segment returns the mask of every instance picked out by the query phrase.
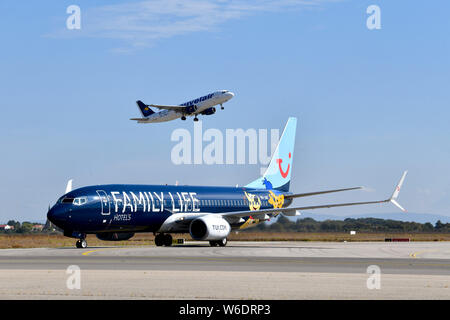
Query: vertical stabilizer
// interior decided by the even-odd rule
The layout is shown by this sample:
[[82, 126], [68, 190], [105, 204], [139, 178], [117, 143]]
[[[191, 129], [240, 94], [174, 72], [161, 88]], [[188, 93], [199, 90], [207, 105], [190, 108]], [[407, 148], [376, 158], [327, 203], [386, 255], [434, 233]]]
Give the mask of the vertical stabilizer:
[[141, 112], [144, 117], [147, 117], [154, 113], [155, 113], [150, 107], [142, 102], [143, 101], [138, 100], [136, 102]]
[[263, 176], [247, 185], [245, 186], [248, 188], [263, 189], [274, 189], [287, 192], [289, 190], [293, 161], [297, 120], [297, 119], [291, 116], [288, 120], [278, 144], [267, 169]]

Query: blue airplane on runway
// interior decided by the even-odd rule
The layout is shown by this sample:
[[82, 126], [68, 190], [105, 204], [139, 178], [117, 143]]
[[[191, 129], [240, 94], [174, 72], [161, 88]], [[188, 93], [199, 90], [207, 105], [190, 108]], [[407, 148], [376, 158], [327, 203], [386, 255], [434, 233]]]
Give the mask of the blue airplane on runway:
[[64, 235], [79, 239], [76, 243], [77, 248], [87, 248], [86, 234], [96, 234], [100, 240], [118, 241], [130, 239], [136, 232], [151, 232], [155, 234], [155, 245], [160, 246], [171, 246], [173, 233], [189, 233], [194, 240], [208, 240], [211, 246], [225, 246], [231, 230], [245, 228], [281, 214], [288, 216], [298, 216], [300, 210], [307, 210], [323, 208], [391, 202], [404, 211], [396, 201], [406, 174], [405, 170], [391, 198], [385, 200], [297, 207], [290, 207], [294, 198], [359, 189], [359, 187], [295, 194], [289, 191], [292, 168], [297, 118], [289, 118], [269, 165], [263, 176], [244, 187], [180, 186], [156, 185], [104, 185], [90, 186], [72, 190], [72, 179], [68, 183], [66, 192], [48, 212], [47, 217], [51, 222], [64, 231]]

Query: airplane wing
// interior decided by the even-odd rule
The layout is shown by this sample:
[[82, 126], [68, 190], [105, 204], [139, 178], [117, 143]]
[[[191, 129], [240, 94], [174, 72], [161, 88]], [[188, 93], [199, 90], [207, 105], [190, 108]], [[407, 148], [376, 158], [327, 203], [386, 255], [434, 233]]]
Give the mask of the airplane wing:
[[326, 208], [338, 207], [359, 205], [370, 204], [379, 204], [388, 202], [392, 203], [405, 212], [406, 210], [396, 201], [398, 197], [400, 189], [407, 173], [407, 171], [405, 171], [402, 176], [393, 193], [391, 197], [387, 199], [383, 200], [374, 201], [358, 202], [350, 203], [330, 204], [310, 206], [296, 207], [291, 207], [271, 209], [265, 209], [253, 211], [244, 211], [230, 212], [219, 214], [224, 218], [234, 218], [259, 215], [269, 215], [273, 214], [286, 213], [303, 210], [308, 210]]
[[[209, 215], [219, 215], [230, 222], [239, 220], [241, 218], [251, 216], [255, 218], [266, 220], [271, 216], [279, 214], [292, 215], [297, 211], [304, 210], [349, 206], [369, 204], [379, 204], [388, 202], [392, 203], [405, 212], [406, 210], [396, 201], [398, 197], [400, 189], [407, 173], [407, 171], [405, 171], [402, 176], [393, 193], [389, 199], [372, 201], [348, 203], [330, 204], [310, 206], [278, 208], [274, 209], [250, 210], [221, 213], [216, 214], [204, 212], [194, 213], [184, 213], [172, 214], [164, 223], [160, 231], [166, 232], [172, 230], [187, 230], [191, 221], [199, 217]], [[361, 187], [357, 187], [355, 188], [339, 189], [339, 191], [357, 189]], [[332, 190], [324, 192], [332, 192]]]
[[159, 105], [151, 104], [148, 106], [154, 107], [159, 109], [172, 110], [179, 112], [184, 112], [186, 110], [186, 106], [182, 106], [166, 105]]
[[364, 187], [351, 187], [353, 188], [349, 188], [330, 190], [320, 191], [316, 192], [304, 193], [294, 194], [288, 195], [284, 195], [285, 200], [286, 199], [290, 199], [294, 198], [311, 196], [316, 195], [330, 193], [346, 191], [353, 190], [361, 189]]

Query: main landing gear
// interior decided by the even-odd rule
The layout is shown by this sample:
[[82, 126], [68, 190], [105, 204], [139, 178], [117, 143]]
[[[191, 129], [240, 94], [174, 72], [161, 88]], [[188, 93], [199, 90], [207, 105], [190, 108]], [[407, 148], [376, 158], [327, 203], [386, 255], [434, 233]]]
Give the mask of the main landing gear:
[[81, 249], [87, 248], [88, 245], [86, 239], [82, 238], [84, 239], [81, 239], [77, 240], [76, 245], [77, 248], [83, 248]]
[[223, 247], [226, 246], [227, 242], [227, 238], [225, 238], [223, 239], [214, 241], [210, 241], [209, 240], [210, 246], [214, 247], [215, 246], [219, 246]]
[[155, 242], [156, 246], [171, 246], [172, 244], [172, 236], [169, 234], [157, 234], [155, 237]]
[[187, 117], [183, 116], [182, 115], [181, 120], [185, 121], [187, 119], [185, 118]]
[[220, 104], [221, 108], [221, 110], [224, 110], [224, 108], [222, 104]]
[[193, 120], [196, 122], [199, 121], [199, 120], [196, 116]]

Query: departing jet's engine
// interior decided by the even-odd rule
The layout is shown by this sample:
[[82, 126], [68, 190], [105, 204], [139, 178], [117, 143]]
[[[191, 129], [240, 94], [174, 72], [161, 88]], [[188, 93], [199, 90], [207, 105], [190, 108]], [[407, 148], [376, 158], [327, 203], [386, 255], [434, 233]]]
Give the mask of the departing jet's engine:
[[189, 229], [191, 237], [195, 240], [220, 240], [225, 238], [230, 234], [231, 228], [229, 224], [226, 220], [221, 217], [213, 215], [209, 215], [202, 217], [198, 218], [192, 221]]
[[197, 111], [197, 107], [196, 105], [192, 105], [192, 106], [185, 107], [187, 108], [185, 109], [187, 114], [191, 114]]
[[211, 115], [215, 113], [216, 112], [216, 108], [214, 107], [210, 107], [212, 108], [209, 108], [205, 110], [200, 114], [204, 115]]
[[97, 238], [101, 240], [108, 241], [120, 241], [127, 240], [133, 237], [134, 235], [134, 233], [118, 233], [109, 232], [105, 233], [102, 233], [96, 234]]

